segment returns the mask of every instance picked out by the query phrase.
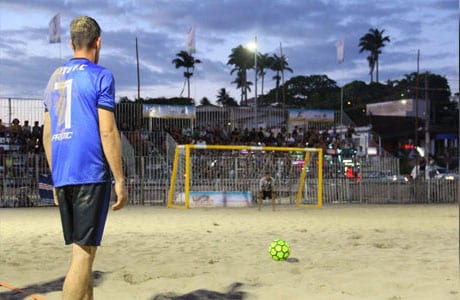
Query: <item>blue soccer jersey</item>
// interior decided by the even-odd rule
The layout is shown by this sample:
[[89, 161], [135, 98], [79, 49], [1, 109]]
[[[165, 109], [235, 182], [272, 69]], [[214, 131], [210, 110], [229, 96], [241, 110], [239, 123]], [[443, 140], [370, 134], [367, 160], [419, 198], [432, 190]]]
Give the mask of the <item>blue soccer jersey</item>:
[[115, 103], [114, 97], [115, 92], [113, 75], [109, 70], [83, 58], [73, 58], [61, 67], [57, 68], [51, 77], [45, 92], [44, 103], [45, 111], [49, 112], [51, 124], [52, 176], [55, 187], [103, 182], [109, 180], [109, 168], [102, 149], [102, 144], [99, 131], [98, 108], [114, 111]]

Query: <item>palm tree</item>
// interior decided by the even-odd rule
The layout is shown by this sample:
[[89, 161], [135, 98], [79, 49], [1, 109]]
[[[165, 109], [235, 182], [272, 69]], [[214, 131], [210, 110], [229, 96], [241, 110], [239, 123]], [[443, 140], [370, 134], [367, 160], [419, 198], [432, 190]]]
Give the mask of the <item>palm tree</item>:
[[201, 60], [197, 59], [196, 59], [190, 54], [186, 51], [181, 51], [175, 55], [178, 57], [174, 59], [173, 58], [172, 63], [175, 65], [176, 69], [182, 67], [186, 68], [186, 71], [184, 72], [184, 76], [186, 80], [187, 84], [188, 92], [188, 97], [190, 100], [190, 79], [193, 75], [195, 64], [200, 63], [201, 63]]
[[369, 74], [371, 77], [371, 82], [373, 82], [373, 76], [375, 65], [375, 57], [370, 54], [367, 58], [368, 63], [369, 67]]
[[241, 94], [240, 105], [244, 105], [243, 104], [247, 105], [247, 94], [248, 90], [250, 93], [251, 89], [250, 87], [252, 84], [252, 82], [246, 80], [246, 76], [244, 72], [240, 69], [237, 73], [237, 76], [235, 80], [230, 83], [235, 84], [237, 85], [237, 89], [241, 89]]
[[[292, 73], [293, 71], [288, 65], [287, 58], [283, 55], [279, 56], [275, 54], [273, 54], [272, 59], [273, 59], [273, 63], [272, 64], [271, 69], [276, 72], [276, 74], [273, 78], [276, 82], [276, 100], [277, 104], [279, 102], [278, 97], [278, 92], [280, 84], [279, 84], [281, 79], [283, 83], [283, 90], [284, 88], [284, 70], [288, 71]], [[285, 97], [283, 92], [283, 103], [285, 103]]]
[[200, 105], [204, 106], [208, 105], [212, 105], [211, 104], [210, 100], [206, 97], [203, 97], [200, 102]]
[[227, 92], [225, 88], [221, 88], [218, 93], [216, 102], [221, 105], [225, 107], [233, 106], [233, 107], [238, 105], [234, 98], [231, 97]]
[[247, 74], [247, 70], [254, 67], [254, 55], [246, 48], [241, 45], [237, 47], [232, 49], [228, 59], [227, 65], [232, 65], [235, 67], [231, 70], [230, 75], [237, 71], [237, 79], [231, 83], [237, 83], [237, 88], [241, 88], [242, 92], [242, 103], [243, 99], [247, 105], [247, 95], [248, 87]]
[[266, 73], [265, 69], [271, 69], [272, 66], [274, 62], [274, 58], [267, 53], [263, 54], [258, 55], [257, 62], [257, 69], [258, 75], [261, 79], [261, 96], [263, 99], [264, 89], [264, 80]]
[[381, 48], [385, 47], [385, 42], [390, 42], [389, 36], [383, 36], [385, 30], [380, 31], [376, 28], [371, 28], [368, 33], [361, 37], [359, 44], [360, 49], [359, 53], [362, 53], [364, 51], [369, 51], [370, 53], [367, 58], [369, 65], [370, 70], [369, 74], [371, 75], [371, 82], [373, 82], [373, 78], [374, 66], [376, 71], [376, 78], [377, 84], [379, 81], [379, 55], [382, 53]]

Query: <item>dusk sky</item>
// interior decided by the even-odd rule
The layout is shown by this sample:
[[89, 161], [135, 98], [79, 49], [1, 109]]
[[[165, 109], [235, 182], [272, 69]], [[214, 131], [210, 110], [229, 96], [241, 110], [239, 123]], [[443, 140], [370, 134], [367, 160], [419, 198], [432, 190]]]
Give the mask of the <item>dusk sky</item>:
[[[179, 96], [184, 82], [183, 69], [176, 69], [171, 62], [179, 51], [184, 50], [188, 31], [193, 26], [196, 32], [196, 52], [194, 56], [203, 61], [197, 67], [191, 81], [191, 96], [198, 102], [205, 96], [214, 103], [219, 89], [224, 88], [239, 102], [240, 94], [232, 83], [236, 74], [230, 75], [231, 66], [226, 65], [232, 48], [250, 43], [257, 36], [259, 53], [280, 54], [280, 43], [294, 73], [286, 73], [286, 80], [293, 76], [325, 74], [340, 86], [355, 80], [370, 81], [367, 53], [359, 53], [359, 39], [372, 28], [384, 29], [391, 40], [383, 49], [380, 58], [380, 81], [398, 80], [415, 71], [417, 66], [417, 50], [420, 50], [420, 72], [427, 71], [447, 77], [452, 93], [459, 91], [459, 4], [457, 0], [394, 0], [390, 1], [358, 0], [255, 0], [251, 1], [235, 0], [177, 0], [126, 0], [112, 1], [66, 0], [62, 1], [44, 0], [0, 0], [0, 97], [41, 98], [51, 72], [73, 54], [69, 46], [69, 25], [74, 16], [89, 15], [98, 21], [103, 31], [100, 64], [112, 70], [116, 80], [117, 98], [125, 96], [134, 99], [137, 95], [135, 39], [139, 42], [141, 97], [147, 98]], [[62, 43], [50, 44], [48, 23], [56, 13], [61, 13]], [[341, 64], [337, 63], [335, 42], [339, 39], [345, 40], [345, 61]], [[268, 71], [264, 92], [274, 87], [273, 72]], [[254, 74], [249, 70], [247, 78], [253, 82]]]

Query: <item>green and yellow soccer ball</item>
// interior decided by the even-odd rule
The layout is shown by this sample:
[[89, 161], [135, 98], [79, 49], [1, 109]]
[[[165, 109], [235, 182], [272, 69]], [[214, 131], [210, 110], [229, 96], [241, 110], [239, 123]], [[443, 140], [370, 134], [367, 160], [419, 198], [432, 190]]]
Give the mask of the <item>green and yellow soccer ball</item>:
[[287, 259], [289, 257], [290, 253], [290, 248], [289, 244], [285, 241], [280, 239], [276, 239], [270, 244], [269, 248], [269, 252], [274, 261], [283, 261]]

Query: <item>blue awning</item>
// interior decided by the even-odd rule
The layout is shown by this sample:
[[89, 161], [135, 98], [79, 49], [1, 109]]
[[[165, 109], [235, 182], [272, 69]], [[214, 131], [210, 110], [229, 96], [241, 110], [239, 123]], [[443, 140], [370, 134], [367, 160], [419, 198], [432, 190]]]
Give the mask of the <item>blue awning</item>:
[[458, 139], [458, 135], [457, 134], [449, 133], [444, 133], [442, 134], [437, 134], [435, 137], [436, 140], [451, 139]]

